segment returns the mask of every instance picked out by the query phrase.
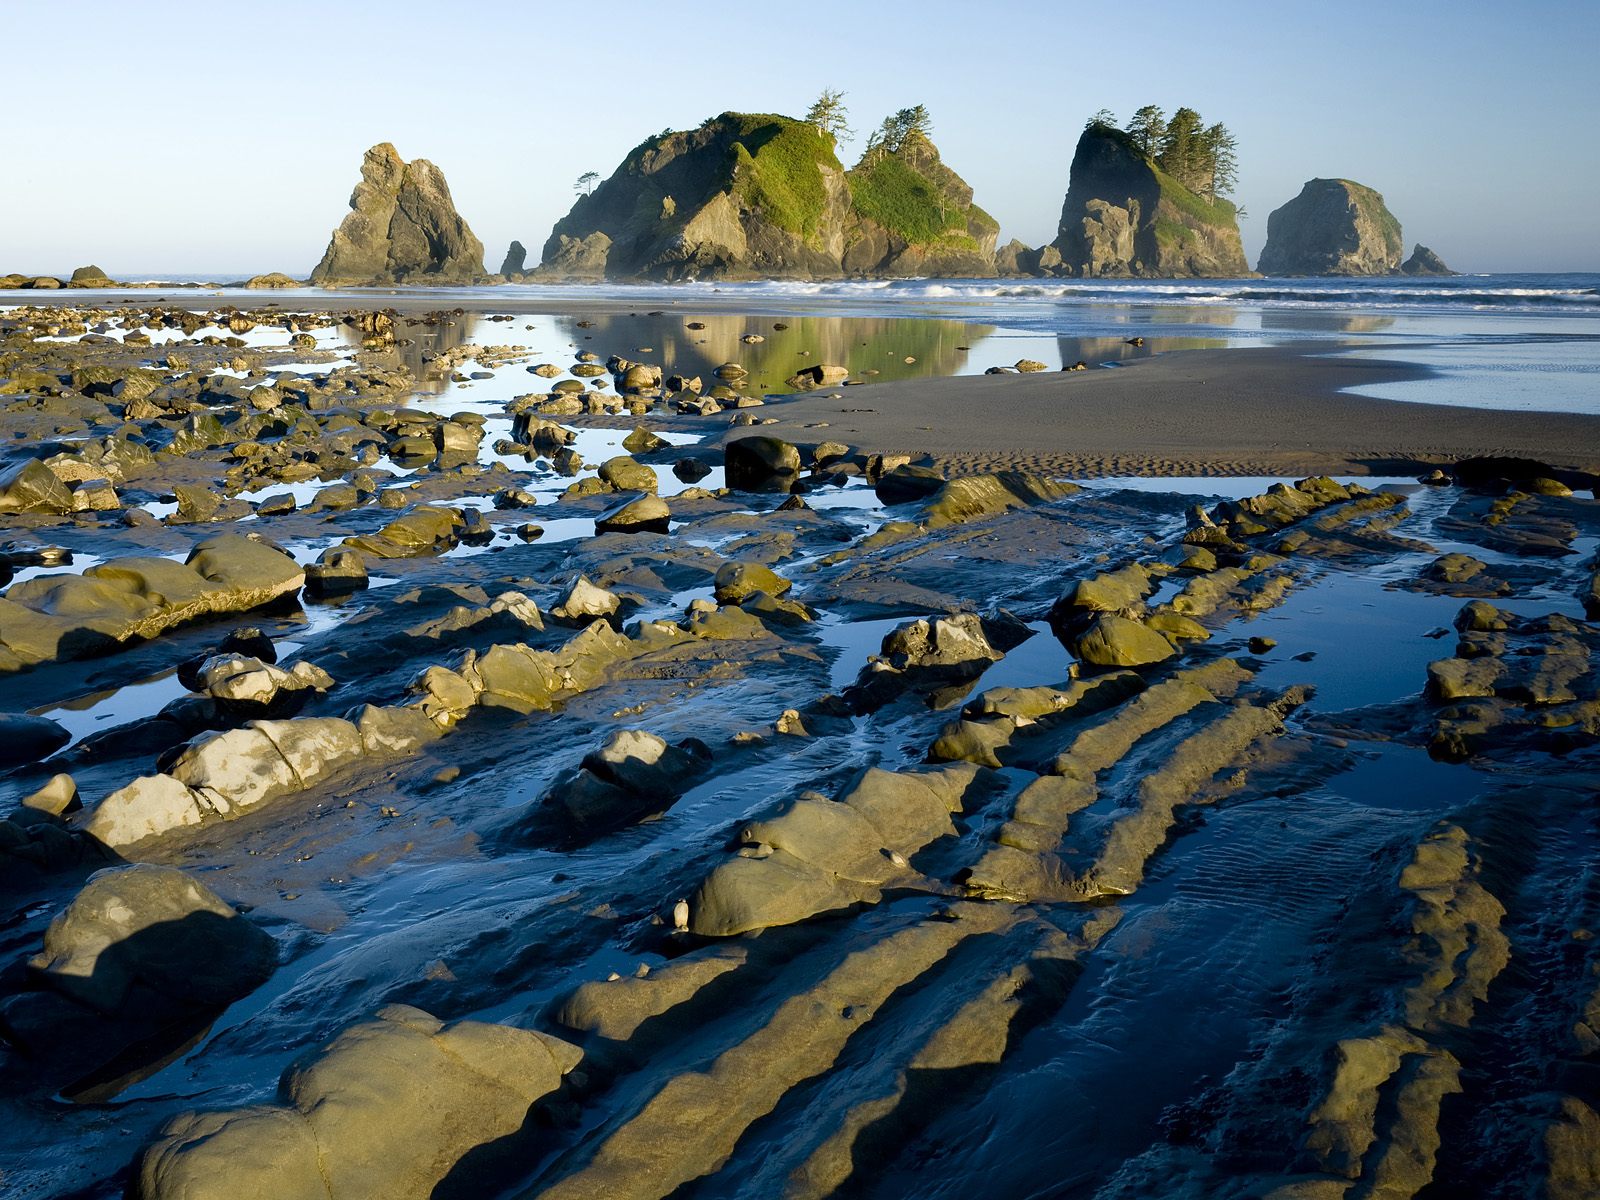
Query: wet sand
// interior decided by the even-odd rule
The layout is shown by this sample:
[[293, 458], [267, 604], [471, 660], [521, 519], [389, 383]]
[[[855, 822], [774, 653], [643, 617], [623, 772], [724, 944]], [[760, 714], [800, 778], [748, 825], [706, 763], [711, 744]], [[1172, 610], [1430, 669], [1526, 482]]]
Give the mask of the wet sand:
[[1600, 472], [1600, 416], [1502, 411], [1390, 401], [1349, 394], [1345, 388], [1427, 377], [1427, 371], [1402, 364], [1278, 348], [1178, 352], [1116, 368], [1093, 368], [1080, 372], [945, 378], [836, 389], [782, 402], [767, 411], [781, 422], [763, 431], [798, 440], [835, 439], [871, 452], [928, 455], [959, 470], [1030, 469], [1078, 477], [1134, 475], [1408, 474], [1429, 466], [1481, 455], [1518, 455], [1579, 472]]

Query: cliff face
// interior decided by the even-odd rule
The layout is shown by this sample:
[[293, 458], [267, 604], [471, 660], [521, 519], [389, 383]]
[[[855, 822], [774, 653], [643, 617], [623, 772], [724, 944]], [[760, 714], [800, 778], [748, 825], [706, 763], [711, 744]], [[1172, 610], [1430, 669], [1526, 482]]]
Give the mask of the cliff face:
[[438, 168], [423, 158], [405, 163], [391, 144], [385, 142], [369, 149], [363, 158], [361, 178], [350, 198], [350, 212], [334, 232], [323, 257], [309, 278], [318, 286], [375, 284], [468, 282], [484, 275], [483, 247], [453, 205], [447, 183]]
[[1261, 274], [1292, 275], [1377, 275], [1394, 273], [1400, 266], [1404, 249], [1400, 223], [1387, 209], [1381, 195], [1369, 187], [1345, 179], [1314, 179], [1307, 182], [1299, 195], [1271, 213], [1268, 220], [1267, 241], [1257, 264]]
[[1194, 193], [1165, 173], [1121, 131], [1098, 125], [1085, 130], [1076, 146], [1057, 239], [1050, 246], [1060, 254], [1062, 273], [1083, 277], [1129, 277], [1240, 276], [1250, 274], [1240, 240], [1235, 207], [1225, 199], [1209, 200]]
[[693, 131], [663, 133], [640, 144], [592, 195], [581, 197], [553, 230], [543, 249], [544, 274], [557, 276], [666, 279], [779, 277], [828, 278], [847, 274], [991, 273], [997, 224], [973, 204], [971, 189], [940, 161], [936, 150], [923, 139], [847, 173], [836, 156], [833, 138], [807, 123], [775, 115], [724, 113]]

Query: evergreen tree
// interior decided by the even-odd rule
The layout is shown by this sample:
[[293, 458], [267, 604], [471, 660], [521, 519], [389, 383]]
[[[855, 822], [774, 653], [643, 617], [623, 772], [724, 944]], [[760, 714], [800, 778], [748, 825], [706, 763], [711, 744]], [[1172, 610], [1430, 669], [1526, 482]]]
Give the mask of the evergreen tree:
[[1163, 137], [1157, 161], [1164, 171], [1192, 190], [1203, 190], [1209, 183], [1204, 145], [1204, 131], [1199, 113], [1187, 107], [1181, 107], [1174, 112]]
[[599, 173], [592, 171], [585, 171], [577, 180], [574, 185], [574, 190], [583, 192], [585, 196], [592, 194], [595, 186], [600, 180]]
[[931, 116], [924, 105], [919, 104], [909, 108], [902, 109], [885, 118], [878, 128], [869, 137], [866, 153], [882, 152], [897, 153], [913, 135], [927, 140], [931, 136], [932, 124]]
[[1209, 163], [1210, 182], [1207, 193], [1211, 199], [1231, 194], [1237, 185], [1237, 141], [1222, 123], [1216, 123], [1207, 128], [1204, 135], [1205, 148]]
[[839, 141], [848, 140], [854, 136], [854, 131], [847, 126], [848, 111], [843, 102], [844, 92], [825, 87], [804, 118], [824, 133], [829, 134]]
[[1142, 154], [1154, 157], [1159, 153], [1167, 131], [1167, 123], [1163, 110], [1157, 105], [1146, 105], [1137, 110], [1130, 121], [1127, 131]]
[[1117, 128], [1117, 119], [1114, 113], [1103, 107], [1090, 117], [1085, 125], [1085, 129], [1091, 129], [1096, 127]]

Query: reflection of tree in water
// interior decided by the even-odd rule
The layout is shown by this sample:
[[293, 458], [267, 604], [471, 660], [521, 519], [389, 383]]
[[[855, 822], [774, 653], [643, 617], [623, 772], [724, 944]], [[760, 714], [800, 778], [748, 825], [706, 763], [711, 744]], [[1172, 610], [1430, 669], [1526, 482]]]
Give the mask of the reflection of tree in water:
[[[789, 376], [807, 366], [824, 363], [848, 366], [852, 377], [891, 380], [956, 374], [969, 358], [963, 347], [974, 347], [992, 328], [950, 320], [816, 316], [751, 317], [729, 314], [676, 314], [588, 317], [589, 327], [579, 328], [574, 317], [556, 317], [556, 327], [563, 335], [605, 357], [613, 353], [661, 365], [668, 374], [699, 375], [710, 383], [710, 373], [723, 362], [739, 362], [749, 371], [752, 390], [782, 391]], [[763, 342], [748, 345], [741, 340], [747, 334], [761, 335]], [[690, 321], [703, 324], [703, 329], [688, 329]]]
[[[408, 371], [416, 381], [418, 392], [441, 393], [449, 386], [448, 374], [432, 370], [424, 358], [463, 345], [471, 340], [478, 318], [472, 313], [445, 312], [416, 317], [397, 317], [395, 332], [398, 343], [391, 349], [368, 352], [373, 362], [387, 369]], [[351, 350], [360, 350], [364, 334], [355, 326], [340, 324], [339, 331]]]

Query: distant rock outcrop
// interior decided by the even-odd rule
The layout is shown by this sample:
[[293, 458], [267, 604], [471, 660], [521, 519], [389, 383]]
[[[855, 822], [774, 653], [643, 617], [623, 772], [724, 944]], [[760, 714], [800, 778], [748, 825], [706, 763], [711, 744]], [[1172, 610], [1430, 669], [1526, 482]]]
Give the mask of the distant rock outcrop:
[[838, 160], [833, 137], [809, 123], [775, 115], [723, 113], [690, 132], [667, 132], [645, 140], [594, 193], [579, 197], [569, 214], [557, 223], [542, 252], [542, 274], [552, 276], [673, 279], [774, 277], [831, 278], [847, 274], [991, 274], [997, 223], [972, 202], [972, 189], [942, 162], [932, 142], [915, 133], [893, 150], [876, 148], [848, 173]]
[[[1091, 124], [1080, 137], [1074, 155], [1057, 238], [1051, 245], [1061, 258], [1057, 273], [1083, 277], [1142, 276], [1146, 277], [1239, 276], [1250, 274], [1242, 249], [1235, 206], [1223, 198], [1209, 199], [1193, 192], [1160, 168], [1125, 132], [1103, 124]], [[1040, 269], [1049, 270], [1042, 255]]]
[[361, 179], [350, 198], [351, 211], [332, 235], [328, 248], [309, 279], [318, 286], [406, 283], [451, 283], [472, 281], [485, 275], [483, 246], [453, 205], [447, 183], [438, 168], [423, 158], [405, 163], [393, 145], [385, 142], [369, 149], [363, 158]]
[[1458, 273], [1450, 269], [1438, 255], [1429, 248], [1418, 243], [1414, 247], [1412, 254], [1399, 268], [1401, 274], [1413, 276], [1450, 276]]
[[1307, 182], [1299, 195], [1269, 214], [1266, 243], [1258, 262], [1258, 272], [1274, 275], [1326, 275], [1347, 276], [1392, 274], [1399, 269], [1404, 249], [1400, 223], [1387, 209], [1379, 192], [1347, 179], [1314, 179]]
[[519, 240], [513, 240], [510, 244], [499, 271], [502, 276], [522, 275], [526, 269], [526, 249]]

